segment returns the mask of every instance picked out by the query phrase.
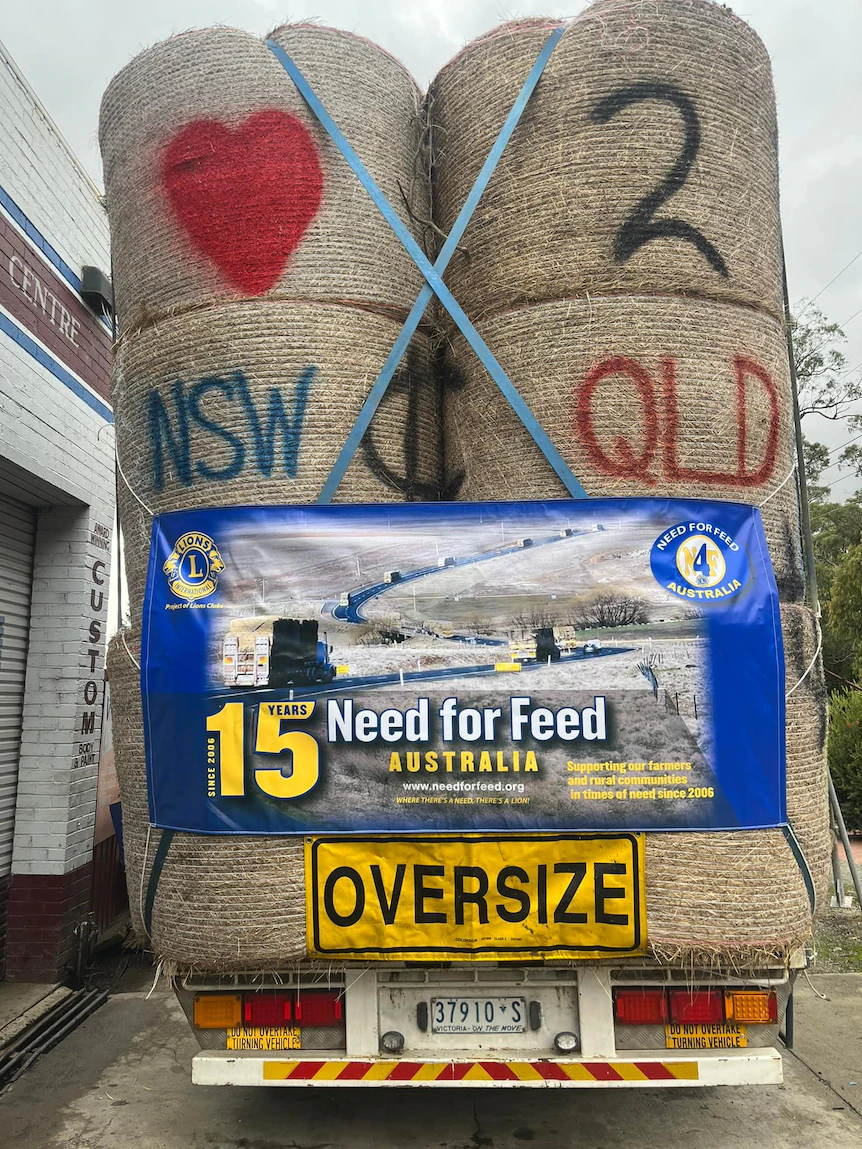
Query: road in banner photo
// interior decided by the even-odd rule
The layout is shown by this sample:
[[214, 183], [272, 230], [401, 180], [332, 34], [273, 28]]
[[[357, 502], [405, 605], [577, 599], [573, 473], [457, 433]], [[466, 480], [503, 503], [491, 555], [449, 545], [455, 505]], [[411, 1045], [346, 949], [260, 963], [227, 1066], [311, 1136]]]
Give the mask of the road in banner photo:
[[[756, 512], [738, 505], [658, 500], [591, 500], [589, 504], [568, 502], [405, 507], [252, 508], [162, 515], [151, 560], [146, 694], [151, 763], [199, 763], [208, 790], [177, 771], [153, 777], [155, 823], [218, 832], [314, 832], [345, 830], [681, 829], [776, 824], [780, 808], [753, 801], [762, 793], [777, 793], [780, 769], [778, 644], [774, 589]], [[747, 673], [754, 677], [722, 727], [714, 712]], [[733, 744], [717, 746], [716, 729], [732, 731]]]

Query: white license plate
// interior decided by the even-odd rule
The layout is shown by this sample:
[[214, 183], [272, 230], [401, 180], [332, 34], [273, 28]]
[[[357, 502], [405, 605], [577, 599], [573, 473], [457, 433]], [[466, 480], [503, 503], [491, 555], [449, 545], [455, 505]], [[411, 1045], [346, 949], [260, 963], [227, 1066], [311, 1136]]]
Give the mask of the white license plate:
[[526, 1000], [521, 997], [451, 997], [431, 999], [431, 1031], [437, 1033], [520, 1033], [526, 1031]]

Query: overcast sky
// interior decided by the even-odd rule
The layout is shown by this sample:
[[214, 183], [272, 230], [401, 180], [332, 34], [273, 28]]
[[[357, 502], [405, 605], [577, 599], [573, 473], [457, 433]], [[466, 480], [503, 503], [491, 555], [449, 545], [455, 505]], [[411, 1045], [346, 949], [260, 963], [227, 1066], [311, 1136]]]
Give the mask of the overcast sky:
[[[466, 40], [515, 15], [542, 14], [573, 16], [586, 6], [585, 0], [572, 0], [564, 8], [539, 0], [503, 3], [498, 0], [308, 0], [307, 6], [285, 9], [281, 0], [147, 0], [133, 4], [120, 0], [0, 0], [0, 36], [51, 116], [97, 182], [101, 182], [96, 135], [100, 98], [110, 77], [141, 49], [180, 30], [222, 22], [262, 35], [281, 22], [311, 17], [367, 36], [403, 60], [423, 87]], [[779, 112], [783, 215], [791, 298], [813, 297], [862, 250], [862, 2], [858, 0], [740, 0], [731, 7], [756, 28], [772, 56]], [[831, 319], [843, 324], [862, 307], [862, 256], [816, 301]], [[812, 420], [805, 433], [836, 447], [849, 433], [822, 420]], [[849, 364], [862, 366], [862, 317], [860, 313], [847, 326]], [[835, 494], [844, 498], [860, 484], [854, 479], [837, 484]], [[836, 481], [842, 470], [836, 466], [825, 477]]]

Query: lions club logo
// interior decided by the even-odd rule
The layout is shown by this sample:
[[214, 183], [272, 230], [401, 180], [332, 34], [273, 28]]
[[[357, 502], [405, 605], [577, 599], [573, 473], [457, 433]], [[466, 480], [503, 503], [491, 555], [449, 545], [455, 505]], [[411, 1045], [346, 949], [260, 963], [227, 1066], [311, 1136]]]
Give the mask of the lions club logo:
[[219, 575], [226, 568], [215, 542], [208, 535], [189, 531], [177, 540], [173, 550], [163, 566], [171, 592], [178, 597], [190, 601], [200, 600], [211, 595], [217, 588]]
[[663, 533], [653, 544], [651, 555], [651, 565], [654, 577], [672, 594], [696, 602], [700, 605], [709, 605], [737, 595], [743, 590], [749, 579], [748, 559], [745, 551], [733, 537], [718, 524], [710, 522], [679, 523]]

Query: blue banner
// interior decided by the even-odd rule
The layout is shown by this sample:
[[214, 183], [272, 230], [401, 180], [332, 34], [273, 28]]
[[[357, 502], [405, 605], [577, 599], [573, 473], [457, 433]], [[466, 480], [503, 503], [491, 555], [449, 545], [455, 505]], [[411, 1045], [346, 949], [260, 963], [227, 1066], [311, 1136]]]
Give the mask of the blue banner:
[[205, 833], [283, 834], [384, 831], [669, 830], [761, 828], [785, 823], [784, 676], [778, 598], [758, 510], [737, 503], [657, 499], [593, 499], [576, 501], [215, 508], [162, 514], [154, 520], [143, 621], [141, 677], [151, 822], [158, 827]]

